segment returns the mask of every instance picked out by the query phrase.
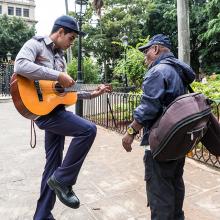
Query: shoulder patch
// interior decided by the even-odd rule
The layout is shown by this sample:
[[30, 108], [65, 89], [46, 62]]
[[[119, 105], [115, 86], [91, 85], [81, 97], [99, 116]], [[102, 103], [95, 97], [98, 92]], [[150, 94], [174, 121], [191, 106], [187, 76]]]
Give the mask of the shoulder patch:
[[38, 41], [41, 41], [45, 38], [42, 36], [35, 36], [31, 38], [34, 39]]

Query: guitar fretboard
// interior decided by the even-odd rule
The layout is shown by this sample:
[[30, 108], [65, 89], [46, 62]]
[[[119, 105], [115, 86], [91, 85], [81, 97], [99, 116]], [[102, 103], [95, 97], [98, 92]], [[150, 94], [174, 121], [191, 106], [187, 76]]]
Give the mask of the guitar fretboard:
[[97, 84], [87, 84], [75, 83], [74, 85], [68, 88], [65, 88], [64, 91], [66, 92], [70, 92], [85, 91], [91, 91], [96, 89], [99, 85]]

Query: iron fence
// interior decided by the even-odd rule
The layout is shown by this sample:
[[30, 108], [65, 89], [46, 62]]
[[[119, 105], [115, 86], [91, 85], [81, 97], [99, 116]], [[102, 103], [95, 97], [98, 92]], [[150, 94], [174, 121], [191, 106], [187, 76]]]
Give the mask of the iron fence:
[[[125, 93], [120, 93], [114, 92], [110, 94], [105, 94], [101, 96], [91, 100], [83, 100], [84, 104], [83, 117], [97, 124], [107, 128], [118, 132], [122, 134], [125, 134], [128, 126], [133, 120], [132, 114], [136, 106], [140, 103], [141, 95], [137, 95]], [[220, 158], [213, 155], [209, 153], [203, 145], [200, 142], [187, 156], [191, 158], [216, 168], [220, 168]], [[219, 111], [220, 101], [217, 100], [213, 106], [213, 111], [219, 120]], [[142, 130], [136, 137], [139, 141], [142, 137], [143, 133]]]
[[14, 64], [3, 63], [1, 64], [0, 65], [0, 95], [3, 96], [9, 96], [10, 94], [10, 79], [13, 73], [14, 66], [12, 65]]
[[[83, 100], [83, 117], [97, 124], [125, 135], [128, 126], [133, 120], [132, 116], [133, 112], [136, 107], [140, 103], [141, 95], [136, 95], [127, 93], [119, 92], [114, 92], [110, 94], [105, 94], [94, 99], [90, 100]], [[200, 142], [188, 155], [189, 157], [212, 166], [220, 169], [220, 158], [210, 154]], [[4, 63], [0, 65], [0, 96], [6, 96], [10, 95], [10, 78], [13, 73], [13, 65], [11, 64]], [[220, 100], [216, 100], [213, 106], [213, 111], [219, 120], [219, 115]], [[136, 137], [139, 141], [142, 137], [143, 133], [142, 130]], [[89, 89], [93, 89], [98, 85], [87, 85]]]

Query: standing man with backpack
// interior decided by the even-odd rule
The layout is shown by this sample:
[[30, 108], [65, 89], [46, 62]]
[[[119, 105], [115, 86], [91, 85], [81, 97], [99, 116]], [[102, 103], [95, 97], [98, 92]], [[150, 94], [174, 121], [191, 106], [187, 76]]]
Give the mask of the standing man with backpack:
[[[64, 105], [59, 105], [48, 114], [38, 117], [34, 121], [40, 129], [45, 130], [45, 146], [46, 162], [41, 182], [40, 197], [38, 201], [36, 210], [33, 219], [36, 220], [55, 220], [51, 212], [54, 207], [57, 196], [62, 203], [71, 208], [79, 208], [80, 201], [72, 189], [72, 186], [76, 184], [77, 178], [84, 161], [91, 147], [96, 136], [96, 125], [66, 110]], [[84, 32], [79, 30], [78, 23], [76, 19], [70, 16], [63, 15], [55, 20], [50, 36], [38, 37], [34, 37], [25, 43], [17, 55], [15, 62], [15, 73], [32, 80], [45, 80], [58, 81], [62, 87], [67, 88], [75, 84], [75, 81], [66, 73], [66, 64], [64, 56], [64, 51], [71, 46], [79, 35], [84, 35]], [[89, 99], [94, 98], [106, 92], [112, 91], [109, 85], [100, 85], [96, 90], [89, 92], [85, 91], [77, 92], [78, 99]], [[66, 135], [72, 137], [67, 152], [63, 160], [63, 153]]]
[[[148, 66], [148, 70], [146, 74], [142, 85], [143, 93], [140, 104], [135, 110], [133, 115], [134, 119], [132, 123], [128, 127], [128, 129], [122, 140], [122, 145], [127, 152], [131, 152], [132, 148], [131, 145], [137, 133], [143, 128], [144, 131], [141, 145], [145, 147], [144, 163], [145, 167], [145, 176], [147, 197], [151, 212], [151, 220], [184, 220], [183, 203], [185, 194], [185, 190], [183, 178], [183, 170], [185, 161], [185, 157], [177, 160], [166, 162], [160, 162], [154, 159], [150, 150], [148, 141], [149, 131], [154, 122], [161, 116], [163, 109], [169, 105], [174, 99], [183, 94], [187, 93], [186, 85], [191, 83], [195, 79], [195, 75], [192, 69], [188, 65], [177, 59], [176, 59], [171, 51], [171, 44], [169, 38], [161, 33], [157, 35], [153, 36], [147, 44], [139, 48], [140, 51], [144, 53], [144, 63]], [[184, 83], [181, 78], [182, 76], [184, 79]]]

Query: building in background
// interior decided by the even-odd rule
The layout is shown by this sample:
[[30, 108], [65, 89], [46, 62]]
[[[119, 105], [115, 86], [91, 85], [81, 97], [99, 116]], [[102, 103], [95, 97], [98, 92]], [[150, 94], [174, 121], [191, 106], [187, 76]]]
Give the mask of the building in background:
[[33, 0], [0, 0], [0, 16], [5, 14], [9, 16], [14, 16], [23, 18], [29, 25], [33, 25], [37, 23], [37, 22], [35, 19], [35, 6], [36, 8], [35, 1]]

